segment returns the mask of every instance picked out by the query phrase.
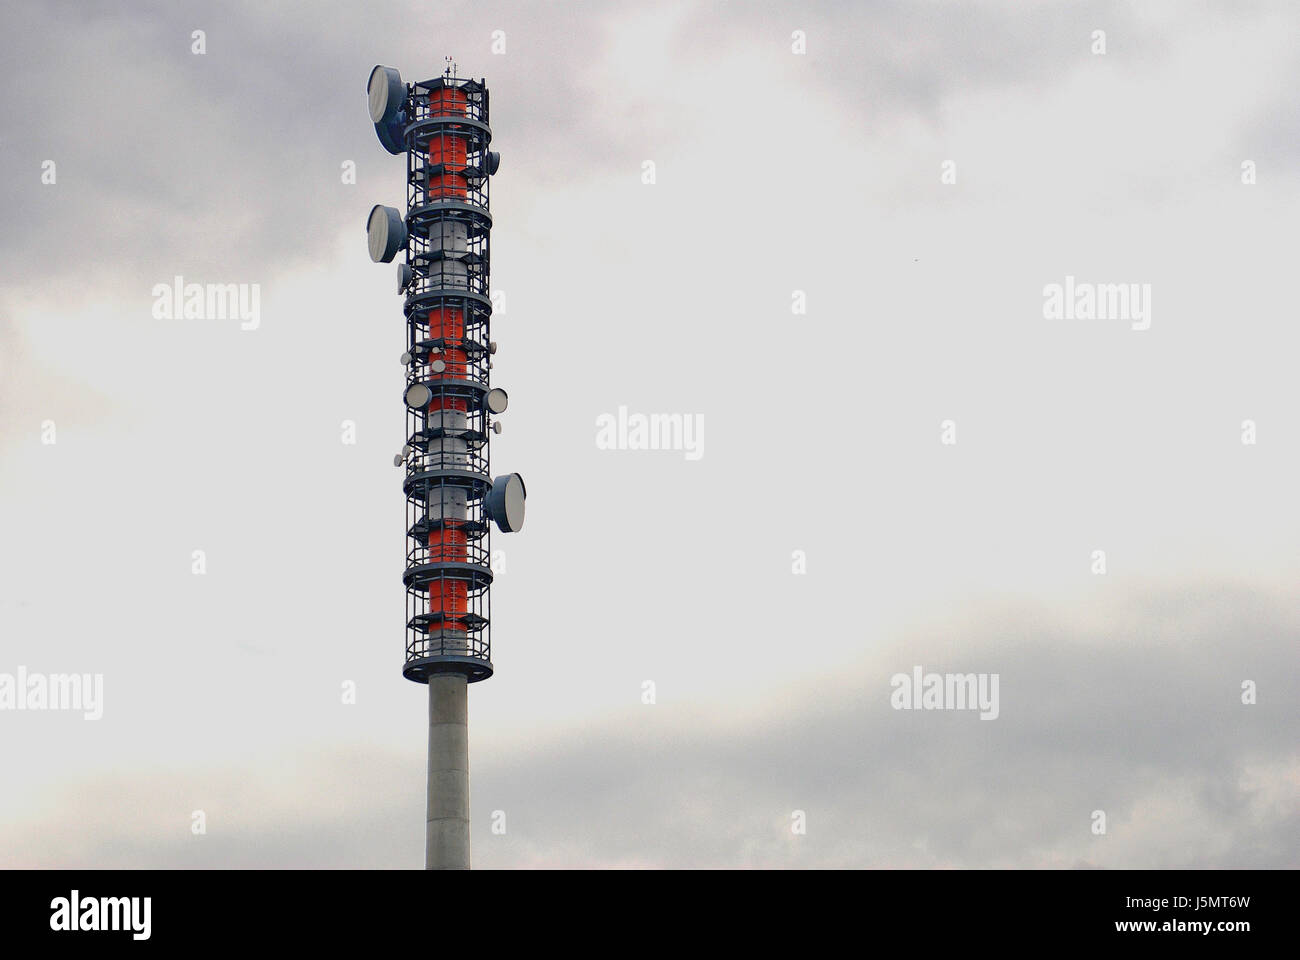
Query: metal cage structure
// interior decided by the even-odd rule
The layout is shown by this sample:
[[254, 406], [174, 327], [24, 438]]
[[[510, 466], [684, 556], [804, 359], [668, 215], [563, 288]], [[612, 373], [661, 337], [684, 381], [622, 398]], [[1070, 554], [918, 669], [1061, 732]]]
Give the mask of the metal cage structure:
[[405, 313], [408, 330], [406, 361], [407, 440], [403, 489], [407, 499], [407, 554], [403, 579], [407, 592], [405, 676], [421, 683], [442, 672], [463, 673], [471, 683], [492, 676], [489, 590], [492, 580], [488, 500], [491, 485], [487, 397], [491, 354], [490, 241], [489, 178], [497, 158], [489, 152], [488, 94], [483, 82], [446, 76], [409, 85], [403, 107], [407, 181]]

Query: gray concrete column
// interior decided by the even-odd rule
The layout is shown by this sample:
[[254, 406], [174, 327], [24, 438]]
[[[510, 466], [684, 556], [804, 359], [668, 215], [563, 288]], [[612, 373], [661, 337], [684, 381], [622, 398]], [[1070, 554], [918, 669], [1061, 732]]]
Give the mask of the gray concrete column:
[[439, 674], [431, 677], [429, 683], [429, 733], [426, 832], [426, 869], [470, 869], [468, 732], [467, 721], [467, 678], [458, 674]]

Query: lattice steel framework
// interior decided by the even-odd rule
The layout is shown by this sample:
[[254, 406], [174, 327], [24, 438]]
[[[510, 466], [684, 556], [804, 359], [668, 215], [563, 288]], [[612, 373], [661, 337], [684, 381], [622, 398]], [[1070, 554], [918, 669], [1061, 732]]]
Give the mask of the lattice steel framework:
[[485, 399], [489, 390], [491, 301], [489, 291], [491, 221], [488, 186], [496, 155], [489, 152], [488, 91], [481, 81], [445, 76], [406, 87], [404, 143], [407, 160], [407, 274], [404, 309], [408, 328], [407, 417], [406, 497], [408, 550], [403, 578], [407, 591], [405, 676], [420, 683], [439, 672], [463, 672], [471, 682], [491, 677], [490, 608], [491, 560], [487, 499], [491, 487], [489, 425]]

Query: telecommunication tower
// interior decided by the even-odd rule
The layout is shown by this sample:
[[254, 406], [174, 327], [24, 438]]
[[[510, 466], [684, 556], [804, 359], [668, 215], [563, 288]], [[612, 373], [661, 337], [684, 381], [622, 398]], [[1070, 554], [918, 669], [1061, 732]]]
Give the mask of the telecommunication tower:
[[451, 61], [442, 76], [408, 85], [393, 67], [375, 66], [368, 81], [369, 113], [380, 143], [392, 154], [406, 154], [406, 212], [377, 204], [366, 221], [370, 259], [387, 263], [404, 251], [398, 270], [398, 294], [403, 295], [407, 346], [400, 359], [405, 368], [406, 443], [393, 462], [404, 469], [407, 551], [403, 579], [407, 595], [404, 676], [429, 687], [429, 728], [426, 839], [426, 869], [465, 869], [470, 866], [467, 685], [491, 677], [490, 590], [492, 579], [489, 520], [503, 532], [516, 532], [523, 523], [526, 491], [520, 474], [490, 476], [490, 440], [509, 401], [505, 391], [490, 385], [491, 358], [498, 346], [491, 338], [489, 178], [497, 171], [501, 157], [490, 146], [489, 97], [484, 81], [456, 77]]

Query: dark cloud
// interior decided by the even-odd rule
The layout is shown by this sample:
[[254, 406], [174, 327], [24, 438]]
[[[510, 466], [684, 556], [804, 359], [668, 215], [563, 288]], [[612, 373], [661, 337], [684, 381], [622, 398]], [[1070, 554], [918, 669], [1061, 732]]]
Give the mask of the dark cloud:
[[[364, 83], [371, 67], [380, 60], [400, 66], [408, 80], [440, 73], [444, 53], [457, 56], [463, 73], [491, 75], [502, 105], [493, 118], [502, 152], [517, 165], [524, 146], [558, 177], [582, 176], [584, 164], [600, 163], [623, 120], [602, 108], [594, 72], [600, 59], [602, 21], [611, 11], [569, 7], [557, 18], [547, 5], [521, 9], [509, 4], [234, 4], [199, 7], [166, 3], [140, 3], [90, 13], [74, 3], [5, 8], [0, 23], [6, 36], [24, 39], [7, 50], [3, 77], [12, 92], [1, 109], [5, 143], [1, 201], [16, 229], [7, 231], [0, 247], [6, 285], [66, 283], [69, 300], [89, 300], [120, 291], [141, 300], [153, 283], [181, 272], [218, 280], [264, 282], [276, 271], [319, 257], [341, 229], [356, 227], [359, 252], [365, 213], [374, 202], [402, 202], [402, 164], [378, 147], [365, 112]], [[494, 29], [506, 30], [508, 56], [489, 55]], [[57, 163], [57, 186], [40, 185], [44, 160]], [[341, 163], [356, 161], [358, 185], [341, 184]], [[191, 53], [193, 30], [206, 32], [206, 54]]]
[[[388, 4], [242, 3], [202, 6], [156, 2], [90, 9], [73, 2], [5, 7], [0, 28], [21, 41], [8, 49], [2, 76], [11, 94], [0, 111], [5, 145], [1, 200], [12, 224], [0, 244], [7, 285], [64, 283], [71, 299], [95, 299], [116, 288], [141, 298], [140, 288], [179, 272], [258, 283], [279, 269], [318, 257], [339, 230], [360, 226], [371, 203], [400, 200], [401, 165], [378, 148], [364, 114], [363, 80], [377, 59], [401, 66], [408, 78], [440, 72], [444, 53], [456, 56], [465, 73], [491, 74], [498, 141], [519, 185], [536, 189], [639, 163], [647, 140], [663, 150], [680, 135], [672, 104], [654, 100], [655, 78], [643, 78], [649, 94], [626, 100], [613, 81], [625, 67], [610, 56], [609, 33], [628, 12], [648, 10], [624, 4]], [[1127, 23], [1126, 7], [1098, 3], [1026, 12], [1020, 5], [805, 4], [736, 4], [689, 7], [669, 53], [682, 72], [734, 49], [771, 49], [773, 85], [796, 63], [787, 50], [792, 23], [811, 32], [810, 54], [799, 59], [831, 98], [865, 123], [893, 114], [933, 116], [947, 95], [993, 84], [1040, 84], [1068, 72], [1093, 22]], [[358, 185], [340, 184], [340, 163], [357, 161]], [[41, 163], [57, 163], [58, 185], [40, 186]], [[488, 52], [493, 30], [507, 34], [506, 56]], [[206, 54], [191, 53], [193, 30], [206, 32]], [[1145, 56], [1162, 42], [1158, 31], [1141, 35]]]
[[[1030, 6], [999, 2], [958, 4], [888, 0], [866, 4], [853, 2], [799, 3], [788, 0], [761, 0], [753, 3], [699, 6], [678, 33], [684, 51], [696, 58], [716, 57], [737, 46], [766, 47], [784, 55], [788, 69], [809, 72], [826, 98], [839, 103], [864, 125], [892, 124], [895, 120], [922, 118], [937, 125], [943, 121], [942, 109], [956, 94], [965, 96], [1002, 87], [1034, 87], [1057, 82], [1088, 62], [1092, 31], [1103, 28], [1115, 44], [1117, 54], [1157, 59], [1171, 46], [1171, 34], [1138, 21], [1130, 5], [1102, 0], [1063, 5]], [[805, 33], [806, 53], [801, 57], [789, 56], [794, 30]]]
[[[476, 857], [479, 866], [846, 867], [882, 866], [1297, 867], [1295, 702], [1300, 672], [1292, 655], [1300, 630], [1293, 604], [1230, 584], [1204, 583], [1187, 590], [1158, 590], [1092, 611], [1106, 629], [1082, 629], [1028, 607], [1013, 607], [966, 622], [952, 638], [898, 640], [887, 654], [840, 674], [819, 693], [779, 689], [740, 710], [687, 711], [664, 703], [602, 718], [543, 743], [519, 742], [507, 753], [477, 748], [473, 783]], [[10, 866], [418, 867], [424, 758], [367, 749], [335, 749], [286, 758], [273, 773], [229, 770], [191, 777], [115, 777], [72, 784], [40, 823], [6, 827], [0, 840]], [[1000, 718], [985, 722], [972, 713], [895, 711], [888, 705], [890, 675], [918, 665], [935, 671], [1000, 673]], [[194, 839], [188, 827], [191, 809], [206, 810], [210, 835]], [[792, 810], [806, 811], [809, 833], [796, 837], [789, 829]], [[1106, 836], [1091, 835], [1091, 813], [1099, 808], [1108, 816]], [[1241, 681], [1258, 683], [1259, 703], [1241, 704]], [[505, 812], [507, 833], [490, 833], [496, 810]]]

